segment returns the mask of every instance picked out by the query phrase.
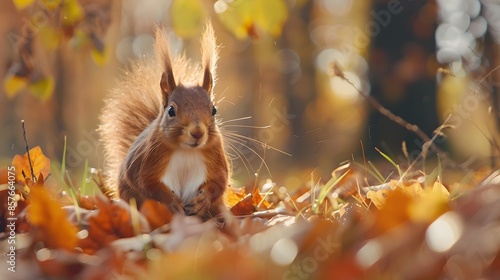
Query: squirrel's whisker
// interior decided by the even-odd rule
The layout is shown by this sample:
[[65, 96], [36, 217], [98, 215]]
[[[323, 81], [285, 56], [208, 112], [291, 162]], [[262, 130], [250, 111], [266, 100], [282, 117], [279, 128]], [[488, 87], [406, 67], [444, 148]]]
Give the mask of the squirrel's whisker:
[[291, 154], [284, 151], [276, 148], [265, 143], [250, 137], [239, 134], [234, 131], [221, 131], [222, 135], [225, 137], [229, 136], [238, 138], [243, 139], [248, 141], [253, 142], [262, 146], [262, 147], [270, 149], [278, 152], [288, 156], [292, 156]]
[[[228, 144], [228, 148], [235, 152], [237, 156], [237, 158], [239, 158], [243, 164], [250, 178], [251, 175], [250, 169], [251, 169], [252, 169], [252, 173], [254, 173], [254, 171], [247, 157], [240, 151], [239, 151], [235, 145], [231, 143], [226, 143]], [[249, 170], [249, 166], [250, 166], [250, 168]], [[247, 163], [248, 161], [248, 165]]]
[[241, 141], [236, 141], [238, 139], [230, 138], [233, 136], [226, 135], [229, 139], [237, 142], [240, 145], [246, 148], [256, 155], [261, 161], [265, 167], [269, 175], [271, 176], [271, 173], [269, 167], [266, 162], [264, 158], [261, 156], [253, 149], [249, 146], [245, 144]]
[[226, 123], [238, 121], [250, 119], [253, 117], [251, 116], [247, 116], [245, 117], [237, 118], [229, 120], [224, 121], [220, 121], [219, 124], [220, 125], [223, 127]]

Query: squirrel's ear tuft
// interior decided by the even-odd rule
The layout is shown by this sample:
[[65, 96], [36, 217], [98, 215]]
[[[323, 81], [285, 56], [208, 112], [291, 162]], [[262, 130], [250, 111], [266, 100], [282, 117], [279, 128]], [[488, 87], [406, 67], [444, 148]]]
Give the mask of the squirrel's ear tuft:
[[156, 35], [155, 48], [157, 58], [163, 69], [163, 71], [160, 82], [160, 87], [162, 91], [163, 95], [163, 101], [165, 106], [168, 99], [168, 95], [172, 93], [177, 86], [174, 77], [169, 40], [163, 29], [160, 27], [156, 27], [155, 34]]
[[213, 86], [215, 85], [216, 77], [216, 65], [218, 57], [218, 46], [216, 45], [216, 41], [213, 28], [211, 23], [208, 20], [206, 23], [206, 27], [201, 40], [201, 46], [203, 69], [203, 75], [202, 88], [206, 90], [208, 94], [212, 93]]

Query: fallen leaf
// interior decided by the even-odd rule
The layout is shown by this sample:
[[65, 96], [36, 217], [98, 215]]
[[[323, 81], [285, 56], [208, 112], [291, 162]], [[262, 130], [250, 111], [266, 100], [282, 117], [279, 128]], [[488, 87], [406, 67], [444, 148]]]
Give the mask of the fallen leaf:
[[[98, 210], [94, 210], [96, 214], [89, 218], [88, 235], [86, 238], [80, 240], [79, 245], [85, 253], [93, 254], [94, 253], [101, 248], [108, 246], [113, 241], [122, 238], [132, 237], [135, 236], [134, 227], [130, 212], [130, 205], [122, 200], [110, 200], [102, 196], [97, 196], [96, 203]], [[149, 225], [143, 216], [138, 212], [139, 218], [138, 225], [136, 225], [141, 233], [149, 233], [150, 231]]]
[[97, 209], [97, 201], [96, 203], [97, 198], [94, 196], [82, 195], [78, 194], [77, 197], [78, 202], [78, 206], [84, 209], [90, 210], [94, 210]]
[[151, 227], [151, 230], [153, 230], [171, 222], [173, 214], [172, 213], [165, 204], [160, 203], [154, 200], [146, 200], [141, 206], [140, 211], [148, 221]]
[[227, 208], [231, 208], [241, 201], [245, 196], [245, 191], [242, 187], [241, 189], [227, 188], [225, 192], [223, 197], [224, 203], [225, 204]]
[[28, 219], [31, 225], [31, 232], [33, 235], [35, 241], [41, 241], [47, 248], [54, 249], [58, 249], [73, 250], [77, 242], [77, 236], [76, 238], [77, 229], [69, 222], [66, 214], [59, 202], [51, 198], [44, 186], [44, 178], [41, 174], [36, 184], [31, 187], [30, 205], [28, 209]]
[[252, 194], [247, 194], [243, 199], [230, 209], [231, 212], [236, 216], [243, 216], [252, 214], [255, 211], [255, 207], [253, 202], [253, 198]]
[[420, 198], [412, 202], [409, 208], [409, 213], [412, 220], [416, 222], [424, 222], [429, 223], [436, 219], [442, 214], [449, 210], [448, 202], [449, 194], [448, 190], [444, 187], [441, 183], [435, 182], [432, 187], [429, 187], [422, 191], [422, 195]]
[[[30, 149], [29, 153], [33, 169], [34, 175], [38, 178], [41, 173], [45, 179], [50, 172], [50, 161], [43, 153], [40, 147], [37, 146], [31, 149]], [[13, 159], [12, 164], [16, 169], [16, 177], [17, 181], [24, 181], [24, 176], [23, 178], [22, 172], [23, 170], [27, 177], [31, 177], [30, 163], [29, 162], [27, 152], [23, 155], [15, 155]]]
[[396, 188], [395, 190], [387, 192], [387, 197], [383, 206], [380, 210], [376, 212], [375, 223], [375, 228], [379, 233], [383, 233], [388, 231], [409, 220], [408, 206], [411, 202], [411, 199], [400, 188]]
[[8, 182], [8, 170], [7, 168], [3, 168], [1, 169], [0, 170], [0, 185], [7, 184]]
[[267, 209], [269, 209], [270, 205], [266, 200], [264, 200], [260, 194], [259, 189], [257, 188], [255, 188], [252, 193], [252, 201], [253, 205], [257, 208], [257, 207]]
[[391, 190], [385, 189], [380, 189], [382, 190], [374, 191], [369, 191], [366, 195], [366, 197], [372, 201], [372, 203], [377, 207], [375, 208], [381, 209], [383, 208], [386, 202], [387, 198], [388, 195]]
[[405, 181], [391, 180], [389, 183], [391, 189], [399, 188], [407, 195], [412, 199], [417, 199], [421, 197], [424, 193], [422, 186], [418, 181], [414, 180]]

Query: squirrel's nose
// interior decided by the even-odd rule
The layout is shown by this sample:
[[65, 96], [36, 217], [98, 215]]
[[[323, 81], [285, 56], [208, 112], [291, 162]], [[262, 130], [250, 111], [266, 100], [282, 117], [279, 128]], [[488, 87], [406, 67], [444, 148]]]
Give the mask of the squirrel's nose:
[[202, 138], [204, 134], [204, 131], [202, 130], [194, 130], [196, 131], [191, 131], [190, 133], [193, 138], [198, 139]]

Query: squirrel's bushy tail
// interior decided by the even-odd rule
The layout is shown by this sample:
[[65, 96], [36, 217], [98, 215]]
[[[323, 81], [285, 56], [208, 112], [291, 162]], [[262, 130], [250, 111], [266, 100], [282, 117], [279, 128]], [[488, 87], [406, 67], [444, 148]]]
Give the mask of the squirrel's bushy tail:
[[[106, 101], [101, 115], [99, 131], [104, 150], [105, 162], [108, 187], [116, 188], [120, 166], [133, 143], [139, 135], [159, 114], [164, 109], [160, 82], [162, 74], [168, 66], [173, 70], [176, 84], [189, 85], [199, 85], [203, 76], [202, 67], [191, 64], [183, 55], [171, 60], [170, 41], [162, 28], [157, 28], [155, 45], [156, 55], [153, 59], [147, 59], [134, 63], [122, 76], [117, 82], [115, 88], [111, 90], [109, 97]], [[203, 67], [215, 68], [217, 56], [217, 47], [215, 43], [214, 33], [211, 24], [208, 23], [202, 39]]]

